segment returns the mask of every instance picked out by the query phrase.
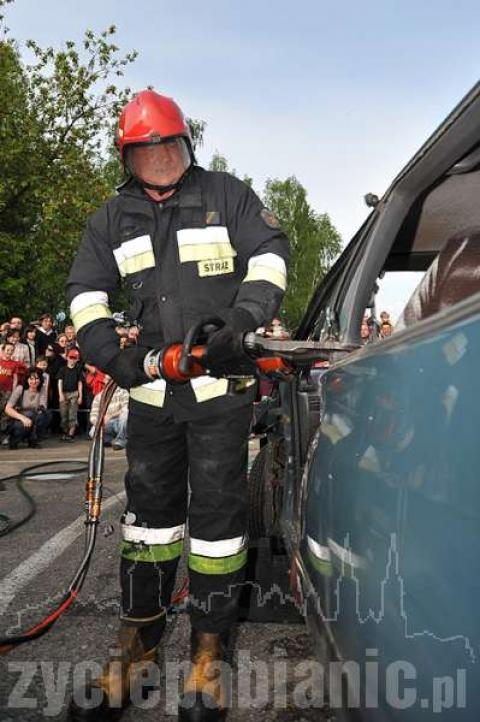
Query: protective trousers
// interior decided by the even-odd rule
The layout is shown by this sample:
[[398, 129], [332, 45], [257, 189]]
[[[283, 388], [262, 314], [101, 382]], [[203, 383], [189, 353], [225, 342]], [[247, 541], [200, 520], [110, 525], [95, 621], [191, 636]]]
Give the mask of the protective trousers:
[[130, 624], [147, 625], [160, 618], [169, 605], [179, 559], [182, 554], [186, 520], [188, 515], [189, 546], [188, 563], [190, 599], [189, 606], [192, 630], [207, 632], [226, 632], [236, 619], [241, 584], [243, 580], [247, 551], [246, 525], [247, 509], [246, 479], [249, 431], [252, 413], [251, 404], [206, 418], [177, 423], [167, 410], [131, 400], [129, 406], [127, 455], [129, 467], [126, 477], [127, 508], [122, 520], [122, 557], [121, 561], [122, 619]]

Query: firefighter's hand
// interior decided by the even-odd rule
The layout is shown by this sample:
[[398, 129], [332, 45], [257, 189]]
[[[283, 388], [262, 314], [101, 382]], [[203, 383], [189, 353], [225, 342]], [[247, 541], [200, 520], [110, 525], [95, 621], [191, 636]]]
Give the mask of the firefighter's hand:
[[254, 375], [256, 367], [254, 363], [245, 353], [243, 347], [243, 333], [236, 331], [230, 326], [225, 326], [220, 329], [214, 330], [207, 335], [206, 352], [203, 362], [212, 376], [245, 375]]
[[152, 381], [147, 375], [144, 368], [144, 362], [148, 349], [143, 347], [133, 346], [121, 350], [106, 366], [104, 371], [110, 375], [120, 388], [129, 389]]

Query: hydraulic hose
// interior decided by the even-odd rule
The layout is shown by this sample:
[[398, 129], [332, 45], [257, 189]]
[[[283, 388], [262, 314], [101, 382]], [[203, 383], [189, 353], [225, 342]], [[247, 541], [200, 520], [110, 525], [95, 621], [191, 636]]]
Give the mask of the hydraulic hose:
[[[104, 389], [100, 405], [98, 419], [90, 450], [88, 465], [88, 478], [86, 487], [85, 516], [85, 551], [82, 559], [59, 605], [42, 620], [22, 634], [16, 636], [0, 638], [0, 654], [7, 653], [17, 646], [37, 639], [49, 631], [58, 619], [71, 605], [75, 600], [79, 593], [85, 580], [95, 545], [97, 529], [101, 509], [102, 487], [102, 478], [104, 458], [103, 443], [103, 422], [106, 411], [116, 387], [114, 382], [110, 381]], [[20, 522], [10, 523], [7, 534], [20, 526], [33, 516], [35, 512], [35, 504], [33, 499], [23, 488], [21, 481], [34, 468], [44, 468], [47, 464], [37, 464], [23, 470], [20, 474], [6, 477], [0, 481], [5, 481], [18, 478], [17, 486], [29, 503], [30, 509]], [[85, 464], [81, 470], [86, 469]], [[58, 464], [54, 462], [49, 465]]]
[[[37, 510], [36, 504], [34, 499], [31, 495], [24, 487], [25, 480], [35, 471], [39, 469], [50, 469], [54, 466], [59, 473], [78, 474], [86, 471], [88, 465], [84, 462], [67, 462], [70, 467], [60, 466], [66, 462], [60, 461], [53, 461], [36, 464], [26, 467], [19, 472], [5, 477], [0, 477], [0, 485], [5, 482], [16, 481], [16, 487], [27, 503], [28, 509], [24, 516], [14, 522], [7, 514], [0, 513], [0, 537], [5, 536], [22, 526], [33, 517]], [[33, 474], [37, 477], [52, 474], [51, 470], [40, 472]]]

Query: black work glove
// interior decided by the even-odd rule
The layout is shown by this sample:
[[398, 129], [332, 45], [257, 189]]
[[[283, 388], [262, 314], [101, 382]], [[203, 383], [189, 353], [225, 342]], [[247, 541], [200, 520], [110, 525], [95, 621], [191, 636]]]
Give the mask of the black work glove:
[[143, 347], [135, 346], [131, 346], [122, 350], [107, 364], [103, 370], [113, 378], [117, 385], [124, 389], [129, 389], [152, 381], [147, 375], [144, 368], [144, 362], [148, 349]]
[[222, 328], [208, 331], [208, 324], [206, 330], [207, 339], [206, 344], [205, 365], [212, 376], [245, 375], [255, 375], [256, 365], [245, 353], [243, 347], [243, 337], [246, 332], [253, 330], [257, 327], [256, 321], [248, 312], [241, 309], [227, 309], [217, 315], [226, 322]]

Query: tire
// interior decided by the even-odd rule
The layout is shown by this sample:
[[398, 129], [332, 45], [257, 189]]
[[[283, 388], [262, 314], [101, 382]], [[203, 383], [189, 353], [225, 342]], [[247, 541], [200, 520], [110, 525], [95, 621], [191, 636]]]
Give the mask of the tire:
[[281, 504], [281, 488], [276, 477], [283, 457], [277, 440], [264, 445], [254, 459], [248, 478], [248, 526], [249, 544], [245, 583], [240, 600], [240, 620], [255, 623], [303, 623], [303, 619], [290, 599], [290, 588], [289, 577], [290, 563], [279, 534], [277, 518]]
[[267, 536], [271, 533], [273, 521], [273, 501], [272, 490], [269, 478], [271, 471], [270, 467], [271, 455], [271, 444], [267, 444], [260, 449], [253, 463], [248, 478], [248, 534], [250, 540], [256, 540]]

